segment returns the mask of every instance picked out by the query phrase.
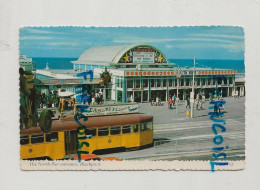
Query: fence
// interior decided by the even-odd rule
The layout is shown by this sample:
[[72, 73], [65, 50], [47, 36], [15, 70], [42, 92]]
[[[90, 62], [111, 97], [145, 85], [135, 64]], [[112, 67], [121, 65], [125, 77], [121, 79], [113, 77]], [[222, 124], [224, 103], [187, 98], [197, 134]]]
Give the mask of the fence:
[[244, 135], [223, 135], [224, 140], [222, 144], [217, 146], [213, 142], [213, 140], [214, 136], [210, 137], [194, 138], [173, 139], [165, 140], [155, 140], [154, 143], [154, 150], [155, 154], [168, 154], [189, 153], [207, 152], [211, 151], [213, 147], [225, 147], [225, 149], [232, 150], [239, 150], [245, 149], [245, 139]]

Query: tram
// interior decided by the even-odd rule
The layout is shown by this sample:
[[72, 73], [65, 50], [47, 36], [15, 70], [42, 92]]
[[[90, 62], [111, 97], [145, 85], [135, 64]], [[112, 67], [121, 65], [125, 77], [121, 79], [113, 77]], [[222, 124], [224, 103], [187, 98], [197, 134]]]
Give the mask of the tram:
[[43, 132], [39, 126], [27, 129], [21, 130], [20, 135], [20, 153], [21, 159], [49, 159], [54, 160], [59, 159], [63, 159], [68, 155], [77, 153], [79, 145], [87, 142], [89, 146], [83, 146], [80, 151], [86, 151], [91, 154], [101, 150], [107, 150], [117, 148], [140, 148], [152, 145], [153, 141], [153, 116], [140, 114], [128, 114], [124, 115], [117, 115], [93, 117], [89, 117], [87, 121], [82, 118], [78, 121], [87, 128], [84, 135], [88, 137], [87, 139], [80, 140], [83, 132], [77, 129], [81, 126], [74, 120], [53, 120], [49, 132]]

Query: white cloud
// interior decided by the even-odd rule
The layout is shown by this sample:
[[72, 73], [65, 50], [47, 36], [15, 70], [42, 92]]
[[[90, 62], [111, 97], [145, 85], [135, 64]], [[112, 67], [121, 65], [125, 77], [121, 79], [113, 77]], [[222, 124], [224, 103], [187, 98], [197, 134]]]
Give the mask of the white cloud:
[[[54, 32], [46, 30], [43, 30], [37, 27], [38, 28], [30, 28], [24, 27], [26, 28], [22, 28], [20, 29], [30, 33], [37, 34], [53, 34], [53, 33], [57, 34], [57, 32]], [[60, 32], [58, 32], [58, 33], [62, 33]]]
[[207, 37], [220, 38], [224, 38], [239, 39], [244, 39], [244, 36], [238, 35], [231, 35], [217, 34], [193, 34], [192, 36]]
[[216, 42], [220, 42], [229, 43], [234, 41], [221, 39], [211, 38], [167, 38], [163, 39], [145, 38], [127, 38], [129, 39], [114, 40], [113, 43], [160, 43], [164, 42], [183, 41], [187, 42], [190, 41], [199, 41]]
[[209, 43], [203, 43], [198, 42], [200, 43], [184, 44], [176, 44], [175, 43], [174, 48], [193, 49], [198, 48], [221, 48], [225, 49], [230, 52], [243, 52], [244, 50], [244, 43], [240, 42], [223, 43], [219, 44]]
[[165, 48], [169, 49], [173, 47], [173, 45], [168, 44], [164, 46], [167, 47]]
[[23, 36], [19, 38], [21, 39], [19, 40], [46, 40], [53, 39], [53, 37], [49, 36]]

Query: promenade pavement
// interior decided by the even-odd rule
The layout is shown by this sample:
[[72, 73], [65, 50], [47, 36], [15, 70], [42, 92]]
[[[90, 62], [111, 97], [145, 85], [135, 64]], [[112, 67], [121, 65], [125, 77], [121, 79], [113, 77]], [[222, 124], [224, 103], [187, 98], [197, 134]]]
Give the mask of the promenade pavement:
[[[214, 122], [209, 119], [208, 111], [213, 111], [208, 109], [209, 105], [210, 107], [209, 100], [202, 104], [204, 109], [200, 110], [194, 109], [194, 118], [189, 118], [186, 114], [186, 102], [182, 101], [176, 106], [175, 104], [174, 109], [168, 109], [168, 105], [164, 103], [164, 106], [153, 106], [149, 103], [143, 103], [139, 104], [139, 112], [152, 115], [154, 116], [154, 141], [156, 146], [142, 150], [121, 152], [109, 154], [103, 156], [113, 156], [124, 159], [157, 159], [164, 160], [187, 159], [212, 159], [211, 154], [211, 148], [215, 146], [212, 141], [215, 135], [212, 131], [211, 126]], [[223, 98], [227, 102], [224, 106], [224, 115], [221, 119], [226, 120], [226, 131], [223, 135], [224, 139], [224, 146], [228, 145], [230, 147], [227, 151], [228, 159], [232, 159], [236, 160], [240, 159], [244, 159], [245, 155], [245, 97], [239, 98]]]

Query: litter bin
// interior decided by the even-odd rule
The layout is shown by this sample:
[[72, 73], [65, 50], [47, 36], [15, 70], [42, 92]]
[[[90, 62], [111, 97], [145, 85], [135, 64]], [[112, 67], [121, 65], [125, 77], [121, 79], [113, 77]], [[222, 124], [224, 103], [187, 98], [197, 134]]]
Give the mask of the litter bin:
[[190, 110], [187, 110], [186, 112], [186, 116], [190, 116]]

